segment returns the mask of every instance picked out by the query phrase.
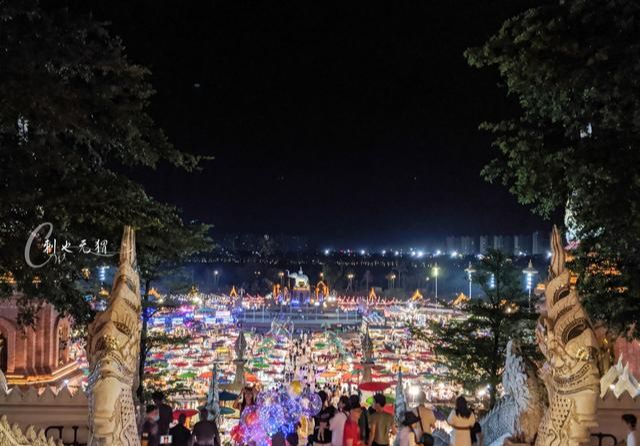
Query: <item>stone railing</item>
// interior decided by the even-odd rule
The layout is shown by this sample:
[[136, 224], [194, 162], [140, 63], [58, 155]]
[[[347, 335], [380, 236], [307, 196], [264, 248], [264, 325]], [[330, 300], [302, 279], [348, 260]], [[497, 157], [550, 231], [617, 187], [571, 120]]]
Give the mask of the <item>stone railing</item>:
[[[79, 444], [86, 443], [88, 438], [88, 401], [84, 392], [80, 389], [72, 392], [70, 388], [54, 389], [49, 387], [41, 389], [30, 386], [24, 389], [14, 387], [5, 391], [0, 390], [0, 414], [4, 415], [11, 424], [16, 423], [23, 426], [34, 424], [36, 430], [44, 429], [47, 435], [57, 439], [61, 439], [65, 444]], [[4, 446], [3, 442], [0, 446]]]
[[23, 432], [17, 423], [10, 425], [5, 414], [0, 419], [0, 446], [62, 446], [62, 442], [54, 440], [46, 437], [43, 429], [37, 430], [32, 426], [27, 427], [26, 431]]

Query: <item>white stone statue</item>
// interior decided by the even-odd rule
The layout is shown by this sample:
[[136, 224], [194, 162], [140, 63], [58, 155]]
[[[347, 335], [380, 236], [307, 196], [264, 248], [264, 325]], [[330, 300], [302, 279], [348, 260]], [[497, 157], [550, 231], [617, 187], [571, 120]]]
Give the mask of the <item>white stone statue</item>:
[[480, 422], [484, 436], [484, 443], [488, 446], [502, 446], [505, 439], [518, 435], [524, 435], [527, 444], [532, 441], [537, 431], [544, 409], [542, 399], [543, 390], [535, 374], [534, 366], [526, 364], [513, 342], [509, 341], [507, 345], [505, 363], [502, 379], [503, 395], [495, 406]]
[[590, 428], [597, 426], [596, 413], [597, 398], [600, 388], [600, 376], [597, 363], [599, 347], [591, 322], [580, 302], [575, 286], [572, 282], [572, 273], [565, 267], [566, 256], [559, 231], [555, 226], [552, 233], [551, 245], [553, 254], [549, 273], [550, 279], [545, 290], [545, 302], [541, 309], [541, 313], [536, 331], [537, 342], [546, 360], [539, 372], [547, 390], [549, 404], [539, 428], [536, 446], [578, 446], [590, 442]]
[[89, 446], [107, 445], [120, 446], [136, 446], [140, 444], [137, 427], [133, 394], [138, 369], [141, 325], [140, 315], [141, 305], [139, 278], [136, 268], [135, 233], [131, 226], [125, 226], [120, 251], [120, 262], [106, 310], [97, 314], [96, 318], [88, 327], [87, 353], [89, 362], [89, 375], [87, 391], [89, 402]]
[[308, 275], [304, 274], [302, 268], [300, 268], [298, 273], [290, 273], [287, 269], [287, 277], [294, 279], [294, 288], [309, 290], [310, 288]]

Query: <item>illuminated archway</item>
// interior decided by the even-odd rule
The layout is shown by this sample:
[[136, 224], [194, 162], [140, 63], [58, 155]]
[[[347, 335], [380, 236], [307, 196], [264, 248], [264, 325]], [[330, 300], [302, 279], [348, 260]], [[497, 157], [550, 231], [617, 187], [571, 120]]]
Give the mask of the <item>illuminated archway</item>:
[[321, 294], [324, 297], [328, 296], [329, 292], [328, 286], [327, 286], [325, 282], [321, 280], [317, 284], [315, 290], [315, 296], [317, 300]]

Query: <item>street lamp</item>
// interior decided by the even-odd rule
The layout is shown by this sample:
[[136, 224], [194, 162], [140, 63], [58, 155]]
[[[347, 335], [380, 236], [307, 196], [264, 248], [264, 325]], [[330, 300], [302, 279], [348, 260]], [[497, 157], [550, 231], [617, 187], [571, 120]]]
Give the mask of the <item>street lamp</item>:
[[468, 267], [464, 270], [467, 274], [468, 275], [469, 289], [469, 297], [471, 300], [472, 292], [472, 274], [476, 273], [476, 270], [472, 265], [470, 261]]
[[388, 279], [389, 277], [390, 286], [389, 288], [393, 289], [395, 288], [395, 284], [396, 274], [392, 272], [392, 273], [389, 274]]
[[349, 281], [348, 288], [346, 289], [354, 291], [353, 290], [352, 287], [352, 283], [354, 276], [354, 274], [353, 273], [349, 273], [347, 276], [347, 277]]
[[438, 302], [438, 282], [439, 268], [437, 263], [436, 262], [433, 268], [432, 267], [432, 272], [435, 278], [435, 296], [436, 306]]
[[527, 267], [522, 272], [526, 278], [526, 287], [528, 291], [528, 302], [529, 312], [531, 312], [531, 298], [533, 282], [533, 276], [538, 274], [538, 271], [533, 267], [531, 258]]
[[214, 289], [217, 290], [218, 288], [218, 282], [220, 273], [217, 269], [213, 271], [214, 279]]
[[278, 276], [280, 279], [280, 285], [283, 286], [283, 279], [285, 274], [283, 273], [285, 272], [280, 271], [279, 273], [278, 271]]

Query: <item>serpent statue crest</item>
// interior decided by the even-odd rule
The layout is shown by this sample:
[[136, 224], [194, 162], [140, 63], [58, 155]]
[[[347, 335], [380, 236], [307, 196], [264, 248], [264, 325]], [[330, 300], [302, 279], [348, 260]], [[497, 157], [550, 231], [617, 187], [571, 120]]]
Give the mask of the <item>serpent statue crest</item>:
[[140, 444], [136, 421], [136, 411], [133, 398], [134, 385], [138, 366], [141, 325], [140, 317], [141, 305], [139, 286], [139, 278], [136, 267], [135, 232], [130, 226], [125, 226], [120, 251], [119, 268], [116, 274], [106, 310], [100, 312], [89, 326], [88, 331], [87, 352], [90, 371], [87, 390], [89, 402], [89, 446], [136, 446]]
[[600, 378], [597, 361], [599, 346], [590, 320], [580, 302], [570, 270], [565, 267], [566, 255], [558, 229], [554, 227], [551, 241], [552, 259], [549, 271], [549, 279], [545, 291], [545, 301], [541, 308], [536, 333], [537, 342], [545, 359], [539, 373], [548, 393], [549, 406], [546, 410], [538, 432], [536, 446], [577, 446], [588, 443], [590, 439], [590, 428], [597, 426], [596, 409]]

